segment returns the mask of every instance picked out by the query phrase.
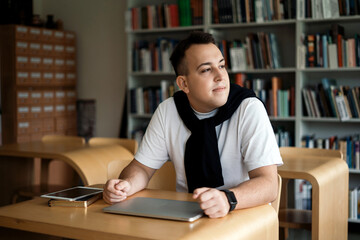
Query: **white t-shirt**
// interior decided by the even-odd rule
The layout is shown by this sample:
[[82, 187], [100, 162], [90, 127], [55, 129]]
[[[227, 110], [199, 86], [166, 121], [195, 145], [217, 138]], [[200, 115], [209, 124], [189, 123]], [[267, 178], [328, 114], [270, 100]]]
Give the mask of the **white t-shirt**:
[[[281, 165], [282, 161], [276, 140], [266, 111], [262, 103], [256, 98], [248, 98], [243, 100], [230, 119], [217, 126], [216, 129], [218, 140], [218, 145], [223, 176], [225, 184], [217, 189], [227, 189], [236, 186], [249, 179], [248, 172], [257, 168], [274, 164]], [[135, 157], [137, 161], [151, 168], [158, 169], [168, 160], [172, 161], [175, 167], [176, 173], [176, 189], [180, 192], [188, 192], [184, 163], [184, 155], [186, 142], [191, 133], [185, 126], [178, 113], [175, 104], [174, 99], [171, 97], [160, 104], [154, 114], [148, 126]], [[215, 115], [217, 110], [207, 113], [202, 113], [194, 112], [199, 119], [207, 118]]]

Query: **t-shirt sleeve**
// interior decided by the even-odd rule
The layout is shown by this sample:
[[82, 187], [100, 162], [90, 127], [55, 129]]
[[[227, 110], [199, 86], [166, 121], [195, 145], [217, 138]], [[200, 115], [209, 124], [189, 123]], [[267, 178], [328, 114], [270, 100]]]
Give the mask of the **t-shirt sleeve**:
[[159, 169], [169, 158], [168, 151], [167, 151], [165, 135], [164, 130], [165, 123], [164, 122], [164, 107], [161, 103], [153, 115], [144, 135], [142, 140], [139, 146], [139, 148], [134, 158], [141, 163], [151, 168], [155, 169]]
[[248, 172], [260, 167], [277, 164], [278, 166], [283, 164], [279, 149], [276, 140], [273, 129], [272, 127], [265, 108], [263, 104], [260, 100], [253, 98], [247, 99], [241, 104], [241, 116], [242, 120], [239, 129], [240, 133], [239, 133], [242, 138], [241, 150], [244, 163]]

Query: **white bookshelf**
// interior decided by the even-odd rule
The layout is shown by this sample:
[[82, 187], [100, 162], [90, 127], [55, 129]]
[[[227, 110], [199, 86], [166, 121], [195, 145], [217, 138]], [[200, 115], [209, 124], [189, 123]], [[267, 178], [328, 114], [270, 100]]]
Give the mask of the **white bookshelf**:
[[[136, 72], [131, 71], [132, 53], [132, 43], [136, 40], [154, 40], [160, 36], [178, 39], [183, 39], [191, 30], [201, 30], [213, 34], [216, 40], [224, 39], [229, 40], [244, 39], [247, 33], [255, 32], [275, 33], [279, 47], [279, 53], [283, 68], [275, 69], [258, 69], [240, 71], [251, 76], [262, 78], [271, 83], [271, 76], [278, 76], [283, 80], [283, 86], [295, 86], [295, 116], [287, 117], [269, 117], [274, 127], [280, 126], [291, 133], [294, 146], [300, 147], [302, 136], [314, 134], [318, 137], [327, 138], [336, 135], [340, 138], [349, 135], [360, 134], [360, 119], [352, 119], [345, 121], [335, 118], [316, 118], [304, 116], [304, 112], [301, 92], [302, 88], [310, 84], [316, 85], [324, 77], [336, 79], [338, 84], [348, 85], [352, 87], [360, 85], [360, 67], [331, 69], [327, 68], [299, 68], [298, 48], [301, 44], [301, 38], [306, 34], [324, 33], [330, 29], [333, 22], [345, 27], [345, 37], [348, 38], [356, 33], [360, 34], [360, 16], [349, 16], [327, 19], [288, 19], [257, 23], [253, 22], [247, 23], [213, 24], [211, 20], [211, 0], [204, 0], [204, 24], [199, 26], [134, 30], [127, 29], [127, 57], [128, 61], [127, 86], [128, 90], [141, 86], [159, 85], [160, 81], [164, 79], [175, 80], [175, 73], [150, 72], [152, 73]], [[131, 137], [133, 130], [145, 124], [150, 120], [152, 114], [135, 114], [128, 111], [128, 136]], [[164, 3], [177, 3], [176, 0], [167, 1], [163, 0], [137, 1], [127, 0], [128, 8]], [[360, 171], [350, 170], [349, 185], [360, 185]], [[238, 72], [229, 70], [230, 79]], [[131, 99], [128, 93], [128, 109], [130, 109]]]

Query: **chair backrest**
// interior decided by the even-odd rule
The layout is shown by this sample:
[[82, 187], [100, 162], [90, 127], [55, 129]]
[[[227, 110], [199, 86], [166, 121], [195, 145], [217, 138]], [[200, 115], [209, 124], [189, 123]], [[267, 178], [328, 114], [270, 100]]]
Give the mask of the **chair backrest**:
[[[55, 159], [49, 159], [47, 160], [43, 159], [41, 163], [41, 169], [48, 169], [46, 170], [34, 169], [34, 175], [39, 175], [42, 170], [43, 172], [41, 178], [44, 178], [49, 185], [59, 185], [63, 187], [63, 188], [72, 186], [78, 181], [74, 169], [69, 165], [63, 161]], [[78, 145], [85, 145], [85, 138], [77, 136], [57, 135], [44, 135], [41, 140], [42, 142], [46, 143], [50, 143], [57, 144], [55, 143]]]
[[271, 201], [271, 205], [275, 210], [277, 214], [279, 212], [280, 200], [281, 196], [282, 180], [281, 176], [278, 173], [278, 191], [276, 199], [272, 202]]
[[73, 143], [84, 144], [85, 142], [85, 138], [77, 136], [73, 136], [59, 135], [46, 135], [42, 137], [41, 141], [44, 142], [56, 142], [61, 143], [59, 142]]
[[120, 174], [122, 171], [132, 160], [114, 160], [109, 163], [107, 169], [107, 179], [115, 179], [119, 178]]
[[[168, 161], [159, 169], [158, 169], [152, 177], [147, 187], [147, 188], [152, 189], [159, 189], [163, 190], [176, 191], [176, 176], [174, 167], [172, 162]], [[110, 162], [108, 165], [108, 176], [107, 174], [108, 179], [111, 179], [118, 178], [121, 172], [131, 161], [123, 160], [117, 160]]]
[[89, 143], [91, 145], [103, 145], [114, 144], [118, 144], [124, 147], [130, 151], [131, 153], [135, 154], [137, 150], [138, 146], [138, 145], [137, 141], [133, 139], [119, 138], [111, 138], [93, 137], [95, 138], [90, 138]]
[[339, 158], [343, 158], [343, 154], [338, 150], [321, 149], [315, 148], [309, 148], [291, 147], [280, 147], [280, 152], [282, 156], [288, 155], [292, 155], [311, 156], [328, 157]]
[[151, 179], [147, 187], [147, 188], [154, 189], [159, 189], [163, 190], [176, 191], [176, 174], [174, 166], [172, 162], [170, 161], [166, 161], [161, 168], [157, 170]]

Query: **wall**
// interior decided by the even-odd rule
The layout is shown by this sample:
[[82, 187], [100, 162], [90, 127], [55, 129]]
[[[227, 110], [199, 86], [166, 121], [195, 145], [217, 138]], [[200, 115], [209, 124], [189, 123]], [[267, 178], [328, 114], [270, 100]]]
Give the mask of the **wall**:
[[60, 19], [64, 22], [64, 29], [67, 30], [75, 31], [77, 36], [77, 73], [78, 77], [77, 90], [79, 99], [96, 99], [96, 136], [105, 137], [118, 137], [119, 133], [124, 102], [125, 98], [126, 78], [126, 39], [124, 27], [124, 15], [126, 8], [126, 1], [112, 0], [33, 0], [33, 14], [39, 14], [45, 20], [47, 14], [53, 14], [55, 20]]

